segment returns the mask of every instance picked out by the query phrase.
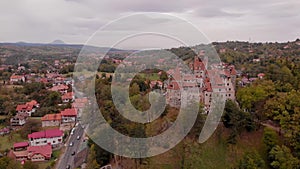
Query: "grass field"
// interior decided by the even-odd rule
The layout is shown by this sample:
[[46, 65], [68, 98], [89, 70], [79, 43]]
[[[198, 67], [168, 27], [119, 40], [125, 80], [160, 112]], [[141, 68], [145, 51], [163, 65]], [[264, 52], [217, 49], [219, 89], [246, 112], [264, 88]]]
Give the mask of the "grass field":
[[8, 134], [10, 135], [0, 136], [0, 151], [4, 151], [13, 147], [13, 144], [17, 142], [28, 141], [23, 139], [22, 139], [20, 135], [21, 134], [19, 134], [15, 132], [11, 132], [13, 133]]
[[6, 119], [7, 117], [8, 116], [2, 115], [0, 115], [0, 120]]
[[146, 169], [153, 169], [157, 168], [166, 169], [181, 169], [183, 165], [185, 169], [186, 168], [197, 169], [203, 168], [208, 169], [223, 168], [225, 169], [230, 168], [236, 168], [240, 160], [246, 152], [257, 151], [263, 159], [266, 159], [266, 153], [264, 145], [262, 142], [263, 132], [263, 128], [253, 132], [245, 132], [240, 135], [237, 139], [237, 145], [231, 145], [227, 144], [226, 140], [229, 134], [229, 130], [220, 126], [218, 129], [209, 140], [202, 144], [199, 143], [194, 140], [186, 139], [175, 147], [167, 152], [163, 154], [147, 159], [144, 165], [139, 168]]

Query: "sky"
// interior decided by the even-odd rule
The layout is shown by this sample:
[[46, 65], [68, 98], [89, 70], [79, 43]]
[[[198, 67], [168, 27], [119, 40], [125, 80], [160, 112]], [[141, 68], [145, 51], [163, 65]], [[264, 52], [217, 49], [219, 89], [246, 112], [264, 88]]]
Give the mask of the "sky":
[[[280, 42], [285, 41], [292, 41], [299, 38], [300, 32], [300, 0], [211, 0], [207, 1], [201, 0], [125, 0], [31, 0], [2, 0], [0, 3], [0, 42], [18, 42], [22, 41], [40, 43], [48, 43], [58, 39], [67, 43], [80, 44], [84, 44], [101, 27], [121, 17], [143, 12], [153, 12], [166, 14], [179, 17], [191, 23], [195, 26], [211, 41], [220, 41], [235, 40], [257, 42], [276, 41]], [[141, 28], [149, 26], [149, 23], [145, 23], [141, 20], [134, 24]], [[160, 26], [164, 20], [157, 20], [158, 21], [150, 24]], [[105, 41], [107, 37], [103, 37], [102, 41]], [[176, 27], [176, 24], [171, 25]]]

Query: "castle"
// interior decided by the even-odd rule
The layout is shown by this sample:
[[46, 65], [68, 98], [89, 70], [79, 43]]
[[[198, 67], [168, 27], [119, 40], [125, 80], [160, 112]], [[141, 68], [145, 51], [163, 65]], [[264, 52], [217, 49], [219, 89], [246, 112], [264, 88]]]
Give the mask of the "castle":
[[205, 51], [200, 51], [198, 55], [194, 57], [194, 61], [189, 64], [189, 68], [193, 71], [193, 74], [189, 74], [182, 71], [178, 67], [174, 69], [167, 71], [170, 76], [169, 80], [166, 85], [166, 98], [167, 102], [170, 106], [179, 108], [181, 106], [185, 106], [181, 100], [183, 98], [181, 90], [189, 89], [188, 96], [184, 97], [192, 97], [197, 98], [204, 106], [205, 113], [209, 113], [210, 108], [212, 100], [212, 94], [217, 93], [226, 99], [235, 100], [235, 91], [236, 71], [234, 65], [228, 65], [224, 63], [212, 64], [209, 65], [208, 59], [205, 55]]

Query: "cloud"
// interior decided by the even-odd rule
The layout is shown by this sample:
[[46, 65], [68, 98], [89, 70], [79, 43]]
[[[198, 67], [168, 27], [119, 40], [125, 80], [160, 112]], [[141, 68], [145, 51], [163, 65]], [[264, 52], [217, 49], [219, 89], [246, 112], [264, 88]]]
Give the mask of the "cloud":
[[[222, 1], [216, 0], [207, 1], [201, 0], [180, 0], [175, 2], [172, 0], [154, 0], [150, 1], [146, 0], [128, 0], [124, 1], [110, 0], [41, 0], [10, 0], [10, 1], [0, 1], [0, 20], [1, 26], [0, 33], [1, 41], [7, 41], [12, 42], [17, 41], [42, 42], [50, 42], [56, 39], [61, 39], [70, 43], [83, 43], [97, 30], [102, 26], [122, 16], [138, 12], [162, 12], [182, 17], [193, 23], [203, 31], [212, 41], [237, 40], [248, 40], [250, 37], [257, 41], [284, 41], [296, 39], [300, 35], [299, 24], [300, 17], [298, 11], [300, 7], [300, 0], [288, 0], [284, 1], [278, 0], [246, 0], [242, 1], [238, 0], [226, 0]], [[145, 27], [150, 24], [158, 26], [169, 21], [162, 18], [154, 23], [144, 23], [142, 19], [136, 27]]]

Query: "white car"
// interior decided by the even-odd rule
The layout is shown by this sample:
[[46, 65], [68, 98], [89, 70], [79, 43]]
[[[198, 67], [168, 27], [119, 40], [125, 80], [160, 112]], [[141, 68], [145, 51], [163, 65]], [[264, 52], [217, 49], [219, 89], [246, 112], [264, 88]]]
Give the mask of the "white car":
[[80, 136], [77, 136], [77, 140], [81, 139], [80, 138]]
[[75, 128], [72, 129], [70, 134], [73, 135], [75, 130]]
[[72, 142], [68, 145], [71, 147], [72, 147], [74, 143]]

